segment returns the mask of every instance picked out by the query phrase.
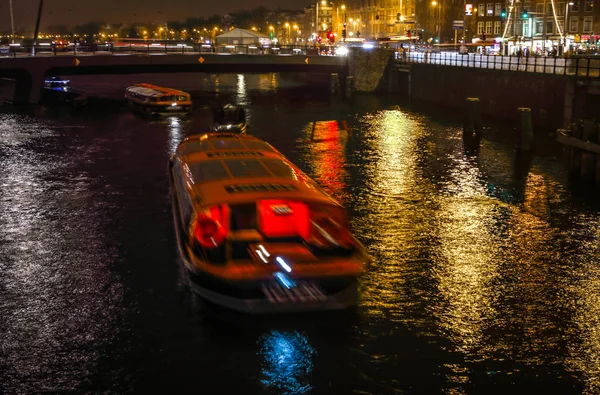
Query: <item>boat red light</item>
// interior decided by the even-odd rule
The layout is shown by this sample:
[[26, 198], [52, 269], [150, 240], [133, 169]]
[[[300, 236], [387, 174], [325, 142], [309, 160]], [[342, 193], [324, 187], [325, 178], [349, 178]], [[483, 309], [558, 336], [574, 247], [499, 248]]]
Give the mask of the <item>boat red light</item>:
[[205, 212], [198, 215], [194, 227], [194, 236], [204, 248], [214, 248], [219, 246], [223, 243], [227, 236], [228, 228], [222, 225], [227, 223], [228, 215], [228, 211], [226, 206], [220, 207], [216, 206], [211, 208]]
[[309, 236], [310, 223], [309, 210], [305, 203], [296, 201], [278, 200], [261, 200], [259, 204], [260, 230], [268, 237], [277, 237], [300, 236], [307, 240]]

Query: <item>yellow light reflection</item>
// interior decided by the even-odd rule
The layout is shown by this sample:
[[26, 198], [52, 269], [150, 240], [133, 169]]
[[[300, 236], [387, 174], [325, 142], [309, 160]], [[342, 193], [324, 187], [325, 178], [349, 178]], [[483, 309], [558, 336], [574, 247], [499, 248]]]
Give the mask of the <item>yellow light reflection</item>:
[[236, 100], [238, 105], [245, 106], [248, 104], [248, 97], [246, 77], [242, 74], [238, 74], [237, 77], [237, 81]]
[[[362, 155], [369, 155], [361, 159], [364, 164], [362, 172], [366, 175], [366, 193], [354, 193], [368, 211], [357, 230], [357, 237], [362, 232], [372, 237], [370, 245], [374, 253], [379, 259], [381, 270], [372, 271], [365, 279], [363, 305], [369, 309], [369, 313], [392, 321], [400, 319], [401, 314], [389, 314], [399, 309], [397, 289], [407, 287], [399, 282], [406, 281], [405, 271], [408, 261], [404, 258], [408, 255], [399, 251], [403, 248], [411, 248], [420, 237], [428, 232], [424, 227], [429, 226], [421, 215], [422, 206], [413, 203], [422, 200], [432, 188], [419, 174], [419, 158], [421, 135], [415, 131], [425, 130], [416, 120], [399, 110], [389, 110], [380, 112], [364, 120], [365, 124], [362, 133], [362, 140], [368, 142], [369, 146]], [[377, 284], [386, 284], [384, 288]]]

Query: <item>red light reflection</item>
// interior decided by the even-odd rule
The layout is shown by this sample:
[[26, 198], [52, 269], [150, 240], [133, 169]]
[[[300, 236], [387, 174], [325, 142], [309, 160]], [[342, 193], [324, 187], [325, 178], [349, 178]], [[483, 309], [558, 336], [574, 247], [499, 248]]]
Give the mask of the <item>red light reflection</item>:
[[340, 126], [336, 120], [316, 122], [314, 126], [313, 140], [311, 143], [311, 157], [316, 181], [322, 186], [324, 190], [343, 204], [345, 199], [345, 189], [346, 185], [345, 178], [346, 173], [345, 168], [345, 158], [344, 154], [346, 141], [344, 138], [346, 131], [340, 128]]

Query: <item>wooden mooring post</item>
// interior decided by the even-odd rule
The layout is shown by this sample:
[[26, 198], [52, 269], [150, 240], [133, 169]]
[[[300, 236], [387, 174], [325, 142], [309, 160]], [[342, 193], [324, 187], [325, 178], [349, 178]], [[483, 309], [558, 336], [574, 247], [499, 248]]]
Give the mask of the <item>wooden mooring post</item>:
[[516, 145], [516, 149], [519, 151], [528, 151], [532, 150], [533, 132], [533, 127], [531, 113], [531, 109], [529, 108], [522, 107], [517, 109], [520, 115], [520, 124], [517, 130]]
[[338, 73], [331, 73], [330, 84], [330, 92], [332, 96], [336, 96], [339, 93], [340, 89], [340, 85]]
[[345, 96], [346, 94], [346, 99], [352, 99], [353, 97], [355, 88], [354, 83], [354, 77], [352, 76], [347, 76], [346, 79], [346, 89]]
[[463, 128], [463, 133], [470, 134], [481, 134], [483, 128], [482, 123], [481, 115], [480, 104], [479, 98], [469, 97], [466, 100], [466, 107], [465, 118]]
[[569, 129], [558, 129], [556, 136], [556, 141], [568, 147], [568, 168], [570, 176], [579, 177], [585, 180], [594, 180], [596, 185], [600, 185], [600, 125], [590, 120], [581, 120], [570, 125]]
[[465, 115], [463, 127], [463, 141], [465, 152], [465, 154], [471, 156], [478, 155], [480, 147], [482, 136], [483, 127], [482, 122], [479, 98], [468, 97], [470, 98], [466, 98], [465, 109]]

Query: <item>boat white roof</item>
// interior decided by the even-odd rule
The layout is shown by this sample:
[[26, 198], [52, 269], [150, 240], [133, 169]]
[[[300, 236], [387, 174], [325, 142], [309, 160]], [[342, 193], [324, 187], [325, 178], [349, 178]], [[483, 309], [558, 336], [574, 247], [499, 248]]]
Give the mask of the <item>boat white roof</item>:
[[173, 94], [171, 95], [183, 94], [184, 92], [175, 89], [168, 91], [163, 91], [157, 90], [147, 87], [134, 85], [127, 88], [128, 92], [133, 92], [145, 96], [155, 97], [159, 96]]
[[136, 93], [145, 96], [159, 96], [164, 95], [164, 92], [162, 92], [152, 89], [144, 87], [134, 86], [132, 86], [127, 88], [128, 91]]
[[243, 37], [250, 38], [269, 38], [269, 36], [265, 34], [250, 30], [238, 28], [234, 28], [234, 29], [219, 35], [215, 38], [245, 38]]

